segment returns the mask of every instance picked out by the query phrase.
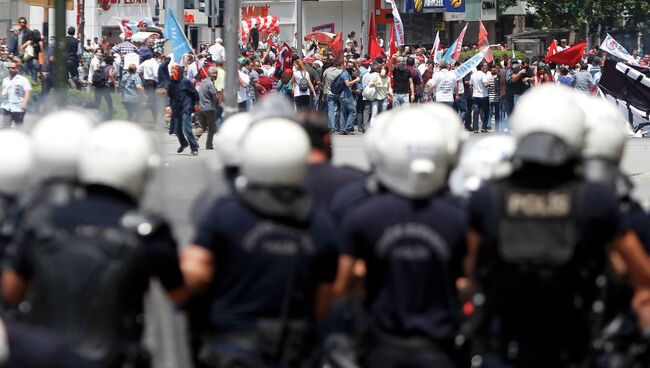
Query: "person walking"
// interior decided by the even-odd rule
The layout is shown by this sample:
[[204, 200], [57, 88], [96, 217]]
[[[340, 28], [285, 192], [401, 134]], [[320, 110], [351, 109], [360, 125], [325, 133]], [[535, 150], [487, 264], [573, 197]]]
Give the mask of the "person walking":
[[216, 131], [216, 123], [218, 106], [221, 104], [220, 96], [216, 89], [215, 84], [218, 74], [218, 69], [215, 67], [210, 67], [208, 71], [208, 77], [203, 79], [199, 88], [199, 106], [200, 110], [198, 114], [198, 120], [204, 131], [208, 132], [206, 143], [206, 149], [211, 150], [213, 149], [213, 138]]
[[339, 114], [341, 134], [345, 135], [349, 134], [353, 134], [353, 125], [356, 119], [356, 100], [352, 92], [352, 87], [356, 86], [356, 84], [360, 82], [360, 78], [357, 73], [356, 66], [353, 61], [348, 61], [346, 70], [344, 70], [340, 77], [344, 84], [342, 91], [339, 98], [340, 109]]
[[378, 73], [378, 77], [375, 81], [374, 86], [376, 90], [375, 98], [371, 104], [371, 122], [375, 119], [378, 114], [385, 112], [388, 108], [388, 98], [392, 93], [391, 80], [387, 73], [387, 68], [379, 64], [376, 69], [376, 73]]
[[488, 132], [489, 107], [488, 90], [489, 82], [488, 84], [487, 72], [488, 68], [486, 62], [481, 64], [478, 71], [474, 72], [470, 80], [472, 89], [472, 93], [473, 105], [472, 109], [473, 113], [473, 124], [472, 128], [475, 133], [479, 133], [479, 115], [482, 122], [482, 127], [481, 132]]
[[65, 50], [67, 70], [71, 81], [71, 87], [73, 83], [76, 88], [80, 88], [81, 82], [78, 69], [80, 61], [80, 57], [81, 53], [80, 44], [79, 40], [74, 36], [76, 31], [74, 27], [69, 27], [67, 31], [67, 35], [65, 39]]
[[20, 75], [18, 65], [14, 62], [10, 62], [8, 68], [9, 76], [4, 79], [2, 83], [2, 95], [3, 125], [22, 125], [32, 90], [31, 84], [24, 76]]
[[396, 108], [401, 106], [406, 107], [410, 106], [409, 95], [413, 101], [415, 98], [415, 93], [414, 84], [411, 71], [407, 69], [404, 57], [401, 56], [397, 58], [397, 65], [393, 70], [393, 78], [394, 84], [393, 93], [393, 107]]
[[114, 90], [115, 86], [119, 85], [113, 69], [113, 64], [114, 60], [112, 56], [105, 56], [98, 67], [93, 72], [91, 81], [94, 88], [95, 95], [94, 108], [99, 108], [102, 97], [106, 101], [108, 112], [108, 118], [112, 119], [114, 112], [112, 97], [111, 95]]
[[127, 111], [127, 120], [131, 121], [135, 121], [140, 105], [140, 95], [145, 91], [140, 76], [136, 73], [137, 71], [135, 64], [129, 64], [127, 71], [123, 76], [120, 85], [122, 93], [122, 101]]
[[298, 59], [294, 61], [293, 82], [293, 92], [295, 105], [297, 110], [302, 110], [309, 109], [310, 105], [310, 95], [316, 96], [316, 94], [314, 86], [302, 60]]
[[326, 68], [323, 74], [324, 91], [328, 121], [328, 126], [331, 133], [333, 133], [340, 129], [337, 118], [338, 110], [338, 95], [333, 93], [331, 89], [334, 81], [342, 74], [341, 63], [339, 60], [334, 60], [330, 66]]
[[489, 110], [488, 128], [492, 127], [491, 126], [490, 122], [493, 116], [494, 120], [494, 128], [496, 132], [500, 131], [501, 127], [501, 123], [500, 100], [501, 93], [500, 89], [501, 85], [500, 80], [500, 73], [499, 69], [496, 64], [492, 64], [490, 72], [488, 75], [488, 88]]
[[198, 146], [192, 130], [191, 115], [194, 110], [194, 107], [199, 100], [199, 95], [192, 82], [182, 76], [183, 74], [182, 68], [178, 65], [173, 65], [170, 72], [171, 82], [168, 91], [170, 102], [169, 104], [172, 110], [171, 127], [174, 131], [180, 143], [177, 153], [182, 153], [189, 145], [191, 150], [191, 154], [195, 156], [198, 155]]
[[158, 86], [158, 74], [160, 67], [159, 60], [161, 56], [159, 52], [154, 52], [153, 57], [146, 60], [138, 66], [138, 74], [142, 75], [144, 89], [147, 97], [147, 106], [151, 111], [154, 124], [158, 122], [159, 109], [156, 90]]

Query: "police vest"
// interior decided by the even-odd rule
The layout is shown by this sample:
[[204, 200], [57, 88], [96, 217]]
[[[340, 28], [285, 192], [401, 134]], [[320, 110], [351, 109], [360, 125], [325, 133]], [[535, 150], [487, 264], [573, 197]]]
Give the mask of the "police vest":
[[36, 325], [47, 328], [61, 335], [76, 352], [89, 361], [107, 365], [120, 359], [127, 335], [132, 337], [137, 326], [136, 317], [141, 312], [134, 307], [138, 303], [126, 298], [134, 296], [126, 292], [136, 270], [137, 260], [143, 255], [142, 237], [151, 233], [156, 225], [152, 220], [133, 212], [123, 215], [120, 226], [110, 227], [81, 224], [70, 229], [56, 227], [46, 219], [31, 226], [31, 244], [29, 258], [35, 271], [30, 285], [31, 296], [29, 300], [31, 308], [28, 318]]
[[534, 189], [518, 187], [506, 180], [495, 183], [492, 191], [493, 201], [496, 205], [497, 229], [497, 249], [484, 249], [490, 255], [478, 272], [488, 285], [485, 290], [490, 312], [501, 315], [504, 321], [511, 320], [510, 326], [515, 334], [533, 332], [540, 333], [550, 328], [547, 316], [552, 323], [562, 323], [585, 327], [591, 323], [592, 311], [602, 293], [596, 281], [603, 274], [606, 262], [605, 248], [581, 242], [581, 204], [583, 193], [582, 182], [575, 181], [550, 189]]

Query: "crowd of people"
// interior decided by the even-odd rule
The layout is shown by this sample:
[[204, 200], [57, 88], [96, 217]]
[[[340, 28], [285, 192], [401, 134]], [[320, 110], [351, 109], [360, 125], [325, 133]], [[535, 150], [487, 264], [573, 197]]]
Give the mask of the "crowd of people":
[[[28, 135], [17, 129], [0, 130], [0, 236], [3, 264], [1, 342], [10, 353], [0, 355], [0, 365], [24, 367], [149, 367], [147, 350], [140, 343], [143, 327], [143, 299], [151, 278], [158, 278], [170, 300], [187, 313], [194, 364], [198, 367], [510, 367], [647, 366], [650, 319], [650, 218], [632, 197], [630, 180], [619, 167], [625, 145], [626, 123], [615, 106], [560, 84], [548, 83], [523, 93], [510, 116], [513, 135], [492, 135], [471, 143], [451, 100], [406, 106], [376, 114], [363, 140], [370, 172], [332, 165], [331, 130], [325, 112], [294, 108], [296, 104], [276, 92], [263, 98], [250, 111], [228, 116], [214, 137], [214, 147], [223, 164], [217, 174], [222, 195], [209, 188], [193, 200], [195, 234], [189, 245], [177, 245], [167, 220], [138, 206], [158, 160], [149, 134], [135, 122], [99, 121], [82, 111], [65, 110], [45, 115]], [[215, 95], [218, 69], [212, 67], [199, 87], [198, 98]], [[171, 71], [171, 80], [180, 83], [175, 93], [198, 93], [177, 64]], [[186, 119], [193, 104], [181, 99], [182, 120]], [[214, 121], [215, 113], [201, 113], [201, 120]], [[348, 113], [344, 96], [341, 111]]]

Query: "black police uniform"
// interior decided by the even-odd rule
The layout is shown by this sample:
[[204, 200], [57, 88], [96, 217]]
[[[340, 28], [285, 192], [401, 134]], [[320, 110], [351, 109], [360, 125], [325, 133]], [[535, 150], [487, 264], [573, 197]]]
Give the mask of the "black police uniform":
[[[240, 192], [237, 196], [227, 197], [217, 201], [199, 225], [194, 243], [209, 250], [215, 257], [215, 275], [211, 290], [212, 300], [209, 319], [210, 334], [204, 347], [204, 361], [213, 367], [233, 367], [298, 366], [311, 354], [314, 320], [313, 309], [317, 284], [333, 282], [336, 274], [337, 254], [336, 229], [329, 215], [323, 210], [305, 207], [293, 214], [281, 205], [276, 209], [272, 203], [265, 203], [253, 194]], [[291, 202], [289, 193], [280, 194], [260, 189], [266, 195], [281, 197], [281, 203]], [[295, 191], [299, 203], [304, 194]]]
[[342, 231], [342, 253], [365, 260], [367, 270], [366, 285], [367, 295], [365, 304], [371, 320], [373, 342], [365, 361], [365, 367], [395, 367], [399, 366], [420, 367], [454, 367], [455, 356], [454, 340], [459, 332], [461, 316], [459, 301], [456, 294], [455, 281], [460, 276], [462, 259], [465, 253], [466, 214], [440, 194], [427, 199], [415, 200], [400, 197], [391, 193], [382, 193], [367, 199], [349, 212], [344, 221]]
[[592, 311], [602, 311], [602, 289], [608, 256], [607, 245], [621, 230], [617, 201], [613, 191], [603, 185], [584, 182], [574, 174], [575, 168], [571, 163], [555, 169], [529, 164], [514, 172], [510, 178], [488, 183], [472, 195], [469, 206], [470, 228], [483, 236], [475, 273], [482, 290], [475, 299], [477, 305], [476, 320], [475, 353], [482, 357], [483, 366], [544, 367], [566, 367], [583, 364], [589, 357], [594, 327], [601, 316]]
[[73, 200], [66, 205], [54, 207], [38, 216], [32, 214], [23, 226], [10, 259], [11, 266], [19, 276], [29, 281], [30, 292], [28, 301], [31, 306], [25, 318], [30, 324], [48, 329], [62, 336], [74, 351], [98, 367], [111, 367], [127, 361], [136, 366], [147, 364], [146, 354], [139, 346], [142, 329], [143, 298], [151, 277], [158, 277], [167, 290], [177, 289], [183, 285], [175, 244], [169, 226], [161, 220], [140, 214], [134, 201], [122, 192], [102, 185], [87, 186], [85, 198]]
[[336, 192], [346, 185], [365, 176], [363, 172], [357, 169], [350, 167], [336, 167], [330, 161], [326, 162], [308, 165], [308, 168], [305, 179], [305, 186], [307, 190], [312, 196], [318, 205], [326, 208], [330, 208], [332, 200]]

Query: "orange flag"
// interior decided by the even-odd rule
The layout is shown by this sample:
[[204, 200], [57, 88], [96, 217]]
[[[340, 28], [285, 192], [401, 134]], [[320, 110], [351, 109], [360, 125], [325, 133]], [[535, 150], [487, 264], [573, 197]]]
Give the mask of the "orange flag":
[[484, 59], [488, 62], [492, 62], [494, 59], [490, 49], [489, 49], [488, 33], [483, 24], [481, 20], [479, 18], [479, 27], [478, 46], [479, 50], [485, 47], [488, 47], [488, 49], [484, 57]]
[[343, 61], [343, 43], [342, 30], [341, 30], [332, 41], [329, 45], [329, 46], [334, 58], [338, 60]]
[[375, 27], [375, 23], [374, 14], [371, 13], [370, 20], [369, 29], [368, 36], [369, 34], [368, 49], [368, 53], [371, 59], [374, 59], [380, 56], [386, 56], [383, 50], [380, 46], [377, 41], [377, 35]]
[[549, 48], [546, 58], [547, 59], [554, 55], [558, 53], [557, 45], [555, 41], [556, 40], [553, 40]]

